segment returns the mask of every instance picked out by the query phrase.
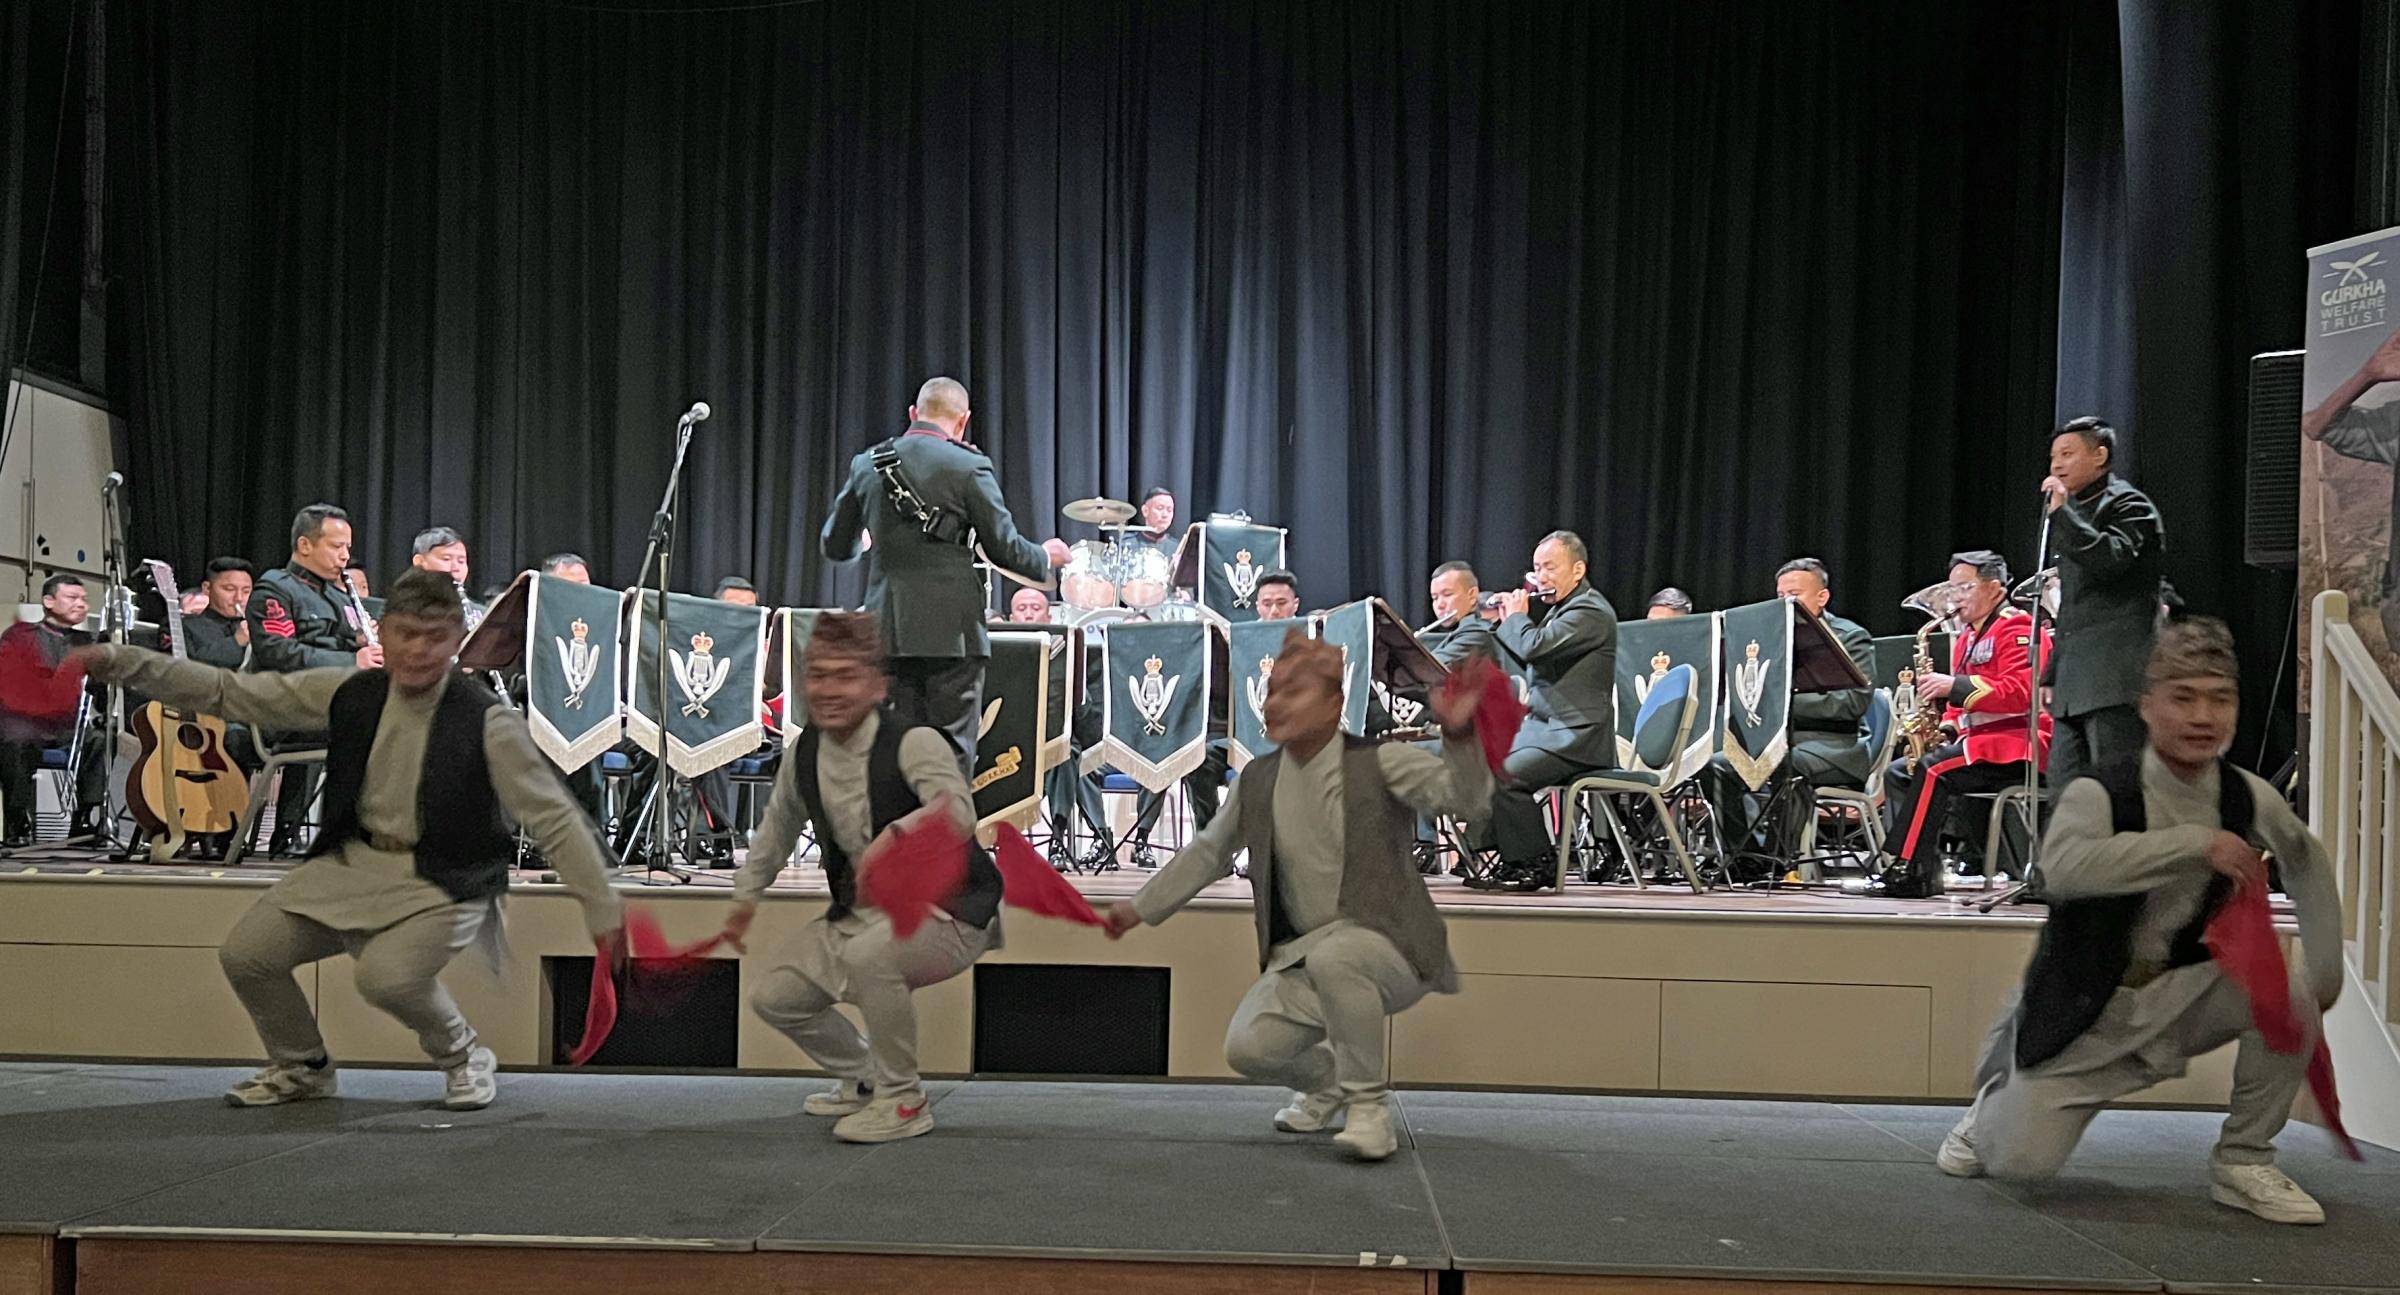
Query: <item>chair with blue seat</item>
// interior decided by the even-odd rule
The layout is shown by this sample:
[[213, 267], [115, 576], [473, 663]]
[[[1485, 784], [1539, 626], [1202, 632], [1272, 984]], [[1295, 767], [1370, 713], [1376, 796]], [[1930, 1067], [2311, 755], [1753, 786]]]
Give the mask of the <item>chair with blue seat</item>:
[[1687, 741], [1700, 709], [1696, 670], [1688, 663], [1671, 668], [1651, 686], [1634, 720], [1632, 762], [1626, 767], [1577, 777], [1561, 794], [1557, 887], [1563, 891], [1579, 818], [1589, 795], [1626, 861], [1637, 888], [1647, 888], [1637, 854], [1609, 797], [1620, 795], [1640, 796], [1651, 802], [1667, 846], [1696, 894], [1704, 890], [1694, 859], [1669, 807], [1667, 794], [1691, 776]]
[[[1863, 742], [1871, 755], [1869, 772], [1863, 788], [1822, 787], [1815, 790], [1819, 806], [1847, 807], [1859, 817], [1859, 836], [1864, 840], [1870, 861], [1882, 852], [1884, 845], [1882, 824], [1878, 806], [1883, 796], [1883, 781], [1898, 738], [1897, 712], [1890, 690], [1878, 689], [1873, 694], [1864, 723]], [[1813, 814], [1805, 827], [1799, 863], [1810, 880], [1824, 857], [1815, 849], [1816, 822]]]

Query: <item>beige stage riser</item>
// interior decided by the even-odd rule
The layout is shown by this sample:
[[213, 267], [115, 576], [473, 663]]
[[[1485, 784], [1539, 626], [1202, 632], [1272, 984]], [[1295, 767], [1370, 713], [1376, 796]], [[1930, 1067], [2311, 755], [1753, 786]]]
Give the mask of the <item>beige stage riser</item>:
[[[1965, 1099], [1979, 1042], [2020, 974], [2038, 928], [2031, 921], [1543, 910], [1522, 907], [1445, 909], [1463, 992], [1428, 999], [1393, 1023], [1392, 1080], [1408, 1086], [1581, 1089], [1901, 1099]], [[145, 1059], [254, 1059], [258, 1043], [217, 967], [214, 948], [264, 883], [11, 875], [0, 878], [0, 978], [21, 990], [0, 998], [0, 1055]], [[1221, 1031], [1255, 974], [1254, 925], [1247, 903], [1201, 900], [1171, 922], [1111, 942], [1091, 930], [1004, 910], [1005, 947], [985, 961], [1170, 968], [1168, 1074], [1177, 1079], [1227, 1079]], [[551, 1065], [551, 1015], [541, 959], [591, 952], [579, 907], [557, 887], [523, 887], [508, 900], [507, 963], [497, 974], [471, 950], [443, 978], [504, 1065]], [[346, 957], [301, 972], [335, 1055], [354, 1062], [421, 1063], [413, 1036], [358, 997]], [[929, 1074], [972, 1070], [972, 989], [966, 977], [918, 993], [921, 1062]], [[744, 995], [823, 906], [821, 897], [769, 894], [739, 964]], [[724, 889], [663, 888], [637, 894], [678, 942], [713, 934], [728, 907]], [[2221, 1104], [2230, 1085], [2231, 1049], [2198, 1060], [2188, 1076], [2142, 1095], [2161, 1104]], [[809, 1071], [807, 1060], [747, 1010], [739, 1015], [736, 1063], [744, 1069]]]

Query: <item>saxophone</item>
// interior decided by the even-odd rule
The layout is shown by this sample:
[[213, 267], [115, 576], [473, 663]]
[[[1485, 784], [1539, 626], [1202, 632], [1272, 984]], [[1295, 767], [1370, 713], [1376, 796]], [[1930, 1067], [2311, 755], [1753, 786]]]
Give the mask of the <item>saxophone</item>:
[[1947, 581], [1924, 588], [1902, 600], [1904, 609], [1916, 611], [1929, 617], [1916, 633], [1911, 667], [1899, 673], [1894, 699], [1894, 709], [1901, 736], [1907, 745], [1907, 761], [1912, 772], [1920, 767], [1925, 753], [1941, 741], [1941, 708], [1919, 698], [1915, 686], [1916, 679], [1938, 672], [1928, 652], [1930, 634], [1956, 617], [1958, 596]]

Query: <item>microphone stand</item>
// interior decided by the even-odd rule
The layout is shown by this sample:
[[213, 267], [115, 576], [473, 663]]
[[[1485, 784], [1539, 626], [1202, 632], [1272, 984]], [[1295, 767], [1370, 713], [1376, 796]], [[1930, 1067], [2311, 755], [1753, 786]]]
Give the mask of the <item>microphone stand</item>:
[[[121, 482], [104, 480], [101, 499], [104, 525], [103, 570], [107, 601], [103, 614], [103, 639], [120, 646], [128, 640], [131, 592], [127, 586], [125, 518], [119, 496]], [[107, 766], [125, 722], [123, 685], [111, 682], [107, 687], [99, 740], [73, 760], [70, 780], [80, 786], [80, 760], [98, 758]], [[130, 857], [132, 846], [117, 839], [121, 791], [114, 778], [106, 778], [98, 828], [100, 841], [119, 862]], [[82, 748], [89, 727], [78, 722], [74, 746]]]
[[[2040, 739], [2040, 723], [2044, 707], [2041, 681], [2045, 670], [2042, 643], [2046, 608], [2048, 543], [2053, 512], [2044, 504], [2034, 567], [2029, 650], [2028, 756], [2023, 786], [2028, 799], [2025, 810], [2028, 834], [2026, 844], [2024, 881], [1978, 904], [1978, 911], [1988, 913], [2001, 904], [2027, 902], [2036, 893], [2035, 876], [2038, 863], [2042, 819], [2040, 785], [2043, 749]], [[2005, 825], [2001, 842], [2005, 848]]]
[[[645, 874], [665, 872], [679, 884], [687, 884], [695, 878], [690, 868], [679, 868], [673, 863], [670, 825], [676, 779], [668, 761], [668, 594], [676, 508], [686, 456], [696, 420], [689, 412], [679, 419], [669, 477], [659, 506], [652, 519], [641, 568], [641, 587], [654, 588], [657, 596], [654, 704], [658, 707], [657, 722], [659, 734], [656, 775], [653, 784], [653, 846], [643, 870]], [[649, 583], [654, 560], [656, 572], [655, 585]]]

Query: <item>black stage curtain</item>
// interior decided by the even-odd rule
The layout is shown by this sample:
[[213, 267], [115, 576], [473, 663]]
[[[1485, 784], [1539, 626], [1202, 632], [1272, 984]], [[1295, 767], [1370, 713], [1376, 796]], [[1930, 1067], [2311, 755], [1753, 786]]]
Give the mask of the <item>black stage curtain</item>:
[[[2243, 759], [2254, 757], [2267, 717], [2292, 708], [2295, 577], [2246, 567], [2243, 561], [2247, 358], [2257, 352], [2299, 346], [2306, 315], [2306, 249], [2384, 222], [2357, 223], [2354, 154], [2365, 159], [2359, 130], [2361, 10], [2355, 2], [2254, 5], [2122, 0], [2078, 9], [2069, 28], [2074, 83], [2096, 92], [2071, 95], [2059, 334], [2058, 416], [2101, 412], [2125, 433], [2128, 474], [2156, 500], [2168, 525], [2169, 576], [2190, 609], [2226, 617], [2246, 652]], [[2270, 768], [2292, 741], [2280, 722], [2267, 746]]]
[[[2047, 430], [2058, 408], [2105, 396], [2145, 448], [2178, 535], [2173, 574], [2204, 608], [2237, 597], [2239, 471], [2238, 357], [2297, 337], [2301, 186], [2237, 188], [2240, 208], [2170, 255], [2212, 263], [2183, 298], [2146, 298], [2155, 214], [2297, 146], [2301, 37], [2245, 44], [2282, 21], [2357, 38], [2357, 5], [2264, 6], [2206, 27], [2206, 85], [2171, 85], [2173, 40], [2117, 60], [2112, 6], [2066, 0], [1999, 7], [1862, 3], [953, 3], [852, 0], [676, 14], [517, 3], [156, 2], [111, 7], [119, 393], [133, 422], [140, 543], [193, 561], [216, 549], [273, 557], [293, 507], [326, 496], [359, 514], [366, 561], [388, 569], [426, 522], [459, 524], [491, 572], [576, 547], [612, 582], [632, 579], [677, 412], [697, 397], [717, 410], [695, 443], [678, 584], [746, 571], [774, 601], [829, 602], [855, 587], [813, 556], [816, 528], [849, 456], [898, 425], [918, 379], [948, 371], [974, 389], [978, 432], [1027, 528], [1047, 534], [1061, 500], [1168, 484], [1193, 512], [1237, 507], [1287, 526], [1309, 605], [1380, 592], [1414, 616], [1435, 562], [1465, 556], [1505, 585], [1553, 525], [1588, 536], [1600, 586], [1628, 612], [1669, 581], [1715, 606], [1765, 595], [1782, 558], [1814, 552], [1834, 565], [1837, 607], [1882, 630], [1909, 626], [1896, 600], [1941, 575], [1947, 552], [1988, 544], [2031, 559]], [[2085, 248], [2060, 227], [2119, 217], [2108, 274], [2077, 270]], [[2161, 357], [2194, 293], [2213, 321], [2186, 356]], [[2226, 142], [2165, 138], [2197, 95]], [[2175, 5], [2125, 3], [2126, 22], [2180, 38]], [[2160, 405], [2167, 382], [2205, 387], [2205, 405]]]
[[975, 391], [978, 430], [1023, 521], [1046, 534], [1063, 499], [1168, 484], [1192, 512], [1239, 507], [1287, 526], [1310, 605], [1378, 591], [1414, 614], [1431, 565], [1466, 556], [1504, 580], [1553, 525], [1585, 533], [1604, 589], [1627, 605], [1670, 580], [1717, 604], [1764, 595], [1776, 562], [1805, 551], [1833, 561], [1842, 605], [1883, 624], [1956, 546], [2031, 540], [2031, 490], [2050, 407], [2062, 80], [2057, 15], [2036, 4], [1996, 21], [1949, 5], [822, 3], [728, 13], [634, 14], [493, 3], [162, 3], [113, 7], [123, 48], [116, 209], [144, 541], [196, 559], [212, 548], [273, 556], [293, 507], [326, 496], [359, 513], [367, 562], [389, 568], [425, 522], [460, 524], [490, 570], [577, 547], [613, 581], [632, 577], [677, 411], [703, 397], [717, 410], [695, 444], [682, 566], [693, 586], [743, 570], [781, 601], [836, 595], [812, 541], [843, 465], [899, 421], [919, 378], [953, 372]]
[[82, 381], [79, 321], [80, 288], [84, 259], [82, 178], [84, 174], [83, 66], [89, 33], [79, 0], [19, 0], [0, 8], [0, 375], [15, 366], [72, 382]]

